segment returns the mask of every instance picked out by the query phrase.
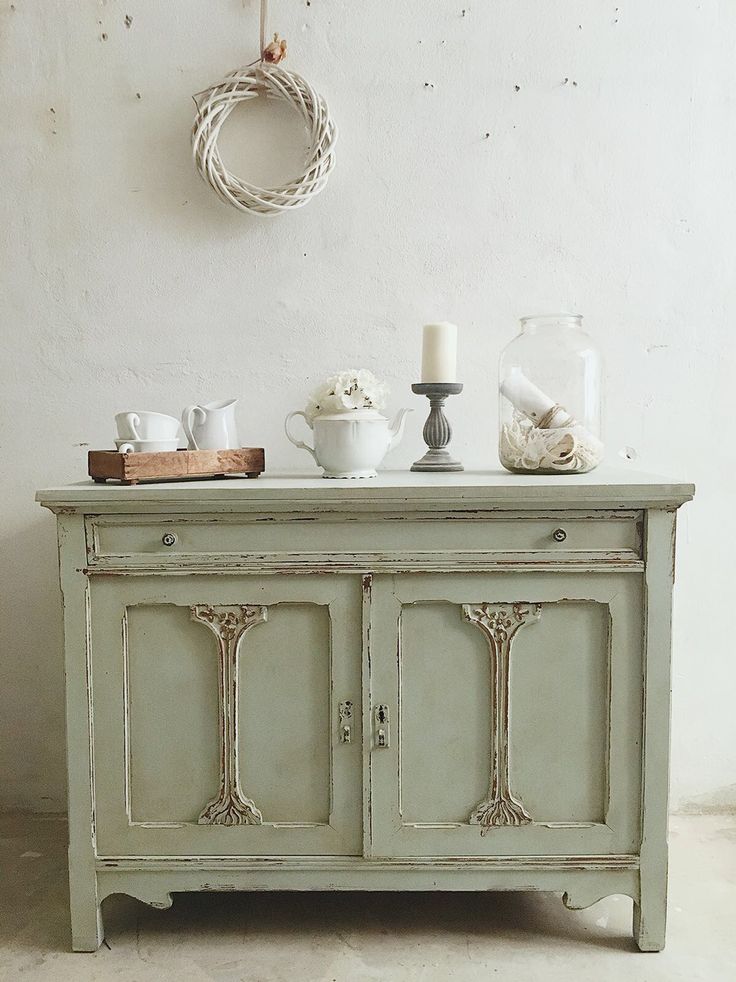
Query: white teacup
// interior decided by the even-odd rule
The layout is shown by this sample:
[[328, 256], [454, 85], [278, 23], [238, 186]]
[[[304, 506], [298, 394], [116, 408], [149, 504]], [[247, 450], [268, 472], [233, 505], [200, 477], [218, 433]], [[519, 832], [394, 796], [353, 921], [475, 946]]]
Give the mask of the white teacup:
[[180, 423], [178, 419], [164, 414], [152, 412], [122, 412], [115, 416], [118, 433], [118, 437], [122, 440], [145, 441], [168, 441], [178, 439]]
[[127, 440], [115, 439], [116, 447], [119, 453], [132, 453], [163, 452], [176, 451], [178, 448], [178, 438], [166, 440]]

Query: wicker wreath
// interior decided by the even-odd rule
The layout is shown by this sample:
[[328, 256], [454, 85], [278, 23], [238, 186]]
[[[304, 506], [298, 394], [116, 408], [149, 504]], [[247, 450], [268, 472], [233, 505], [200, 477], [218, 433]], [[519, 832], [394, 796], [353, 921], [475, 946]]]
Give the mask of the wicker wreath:
[[[337, 129], [324, 99], [303, 78], [276, 65], [261, 63], [234, 71], [195, 98], [198, 108], [192, 131], [192, 145], [195, 164], [202, 177], [224, 201], [244, 212], [265, 216], [275, 215], [304, 205], [322, 190], [334, 165], [334, 148], [337, 136]], [[309, 152], [302, 174], [287, 183], [275, 188], [261, 188], [233, 175], [222, 163], [217, 144], [220, 130], [237, 103], [255, 98], [264, 92], [268, 98], [285, 101], [302, 115], [309, 133]]]

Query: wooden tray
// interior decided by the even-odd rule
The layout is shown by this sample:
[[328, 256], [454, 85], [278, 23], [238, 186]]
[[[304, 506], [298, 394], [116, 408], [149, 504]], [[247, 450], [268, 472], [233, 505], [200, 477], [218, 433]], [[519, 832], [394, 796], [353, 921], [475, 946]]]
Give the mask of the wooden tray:
[[227, 450], [204, 450], [196, 451], [182, 450], [152, 453], [120, 453], [116, 451], [88, 451], [88, 474], [96, 483], [103, 483], [108, 480], [117, 480], [126, 485], [135, 485], [142, 481], [158, 481], [213, 478], [221, 478], [227, 475], [237, 475], [255, 478], [266, 469], [264, 448], [242, 448]]

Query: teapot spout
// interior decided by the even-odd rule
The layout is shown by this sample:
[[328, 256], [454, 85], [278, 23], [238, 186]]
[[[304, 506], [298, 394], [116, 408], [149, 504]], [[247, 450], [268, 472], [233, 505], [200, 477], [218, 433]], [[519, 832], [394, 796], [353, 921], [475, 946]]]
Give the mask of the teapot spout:
[[405, 408], [398, 411], [389, 429], [390, 441], [388, 449], [389, 451], [395, 448], [399, 443], [403, 436], [407, 413], [412, 412], [412, 409]]

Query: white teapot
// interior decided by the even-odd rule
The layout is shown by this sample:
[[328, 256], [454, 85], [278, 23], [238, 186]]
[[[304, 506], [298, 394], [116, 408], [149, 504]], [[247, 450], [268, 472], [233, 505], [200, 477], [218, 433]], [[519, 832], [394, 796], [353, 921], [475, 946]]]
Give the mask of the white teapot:
[[[411, 409], [401, 409], [391, 423], [375, 409], [363, 408], [334, 414], [318, 415], [311, 419], [302, 411], [288, 413], [285, 422], [285, 431], [288, 438], [295, 446], [308, 451], [323, 470], [324, 478], [375, 478], [379, 466], [387, 452], [398, 445], [403, 435], [406, 417]], [[290, 431], [289, 425], [294, 416], [302, 416], [314, 432], [314, 448], [295, 438]]]

